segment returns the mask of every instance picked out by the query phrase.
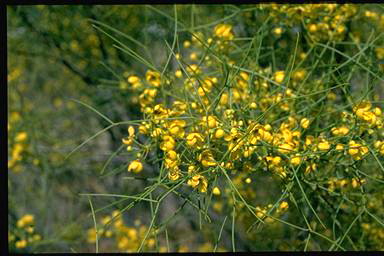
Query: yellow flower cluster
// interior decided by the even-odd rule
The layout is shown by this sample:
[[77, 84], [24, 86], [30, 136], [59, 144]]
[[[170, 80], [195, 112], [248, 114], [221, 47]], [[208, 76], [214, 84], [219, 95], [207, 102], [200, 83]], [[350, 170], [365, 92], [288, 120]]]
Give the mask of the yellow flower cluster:
[[367, 123], [370, 127], [374, 127], [377, 126], [378, 128], [382, 128], [384, 124], [382, 116], [382, 112], [380, 108], [378, 107], [372, 109], [372, 106], [370, 102], [365, 101], [355, 106], [353, 109], [354, 114], [361, 120]]
[[35, 220], [34, 215], [28, 214], [26, 214], [20, 218], [16, 223], [16, 228], [15, 230], [11, 230], [8, 235], [8, 240], [11, 245], [18, 249], [23, 249], [27, 247], [28, 245], [32, 244], [41, 240], [41, 235], [35, 232]]
[[[144, 236], [147, 231], [147, 227], [145, 225], [141, 224], [140, 220], [135, 220], [133, 228], [124, 224], [123, 216], [121, 211], [116, 210], [110, 215], [104, 216], [98, 226], [97, 235], [99, 240], [103, 238], [115, 240], [117, 248], [121, 252], [136, 252], [139, 247]], [[96, 243], [96, 232], [95, 228], [89, 228], [88, 230], [88, 234], [87, 243]], [[155, 241], [153, 237], [149, 237], [146, 241], [144, 245], [144, 249], [153, 249], [155, 245]]]
[[356, 141], [352, 140], [349, 142], [349, 146], [348, 153], [349, 154], [356, 160], [360, 160], [365, 155], [369, 152], [367, 147], [355, 142]]
[[[8, 169], [10, 169], [15, 172], [19, 172], [22, 168], [21, 169], [21, 165], [17, 164], [23, 159], [23, 153], [26, 151], [27, 147], [28, 134], [26, 132], [22, 131], [18, 131], [14, 136], [15, 137], [9, 136], [9, 137], [8, 145], [10, 146], [10, 150], [9, 152], [11, 153], [10, 158], [8, 161]], [[19, 112], [12, 112], [9, 119], [8, 127], [8, 131], [11, 135], [13, 132], [13, 127], [18, 126], [18, 123], [21, 119]]]
[[353, 187], [351, 188], [355, 188], [359, 187], [367, 181], [365, 179], [361, 179], [353, 178], [350, 180], [343, 178], [345, 179], [339, 179], [333, 178], [328, 181], [328, 190], [333, 192], [337, 188], [345, 188], [349, 186], [349, 185]]
[[[233, 78], [229, 89], [225, 83], [227, 77], [193, 72], [184, 79], [180, 68], [171, 77], [163, 78], [157, 71], [147, 70], [145, 82], [138, 76], [130, 76], [128, 80], [130, 84], [140, 84], [144, 86], [132, 86], [132, 90], [140, 94], [139, 102], [146, 120], [140, 123], [139, 132], [157, 143], [151, 143], [149, 147], [156, 147], [163, 151], [163, 163], [168, 172], [168, 177], [172, 182], [180, 179], [184, 174], [188, 174], [187, 184], [201, 192], [208, 192], [210, 179], [219, 168], [235, 171], [240, 169], [249, 171], [262, 166], [284, 180], [292, 176], [293, 168], [300, 168], [304, 174], [315, 173], [315, 170], [321, 170], [327, 165], [320, 160], [322, 156], [333, 157], [342, 157], [349, 156], [354, 160], [359, 161], [369, 154], [368, 148], [364, 143], [356, 142], [363, 130], [353, 128], [352, 114], [346, 111], [342, 113], [342, 123], [329, 123], [331, 119], [327, 119], [328, 128], [319, 134], [314, 134], [311, 128], [319, 125], [312, 117], [299, 115], [298, 103], [303, 99], [297, 97], [299, 93], [297, 87], [299, 82], [303, 80], [307, 72], [303, 69], [298, 69], [293, 72], [288, 83], [285, 71], [272, 71], [270, 67], [262, 68], [255, 66], [254, 70], [261, 75], [255, 76], [251, 72], [239, 71]], [[370, 102], [366, 101], [353, 107], [353, 112], [362, 123], [360, 125], [368, 124], [368, 128], [378, 132], [383, 126], [381, 109], [377, 107], [373, 108]], [[218, 41], [224, 39], [228, 41], [234, 39], [232, 28], [229, 24], [218, 24], [213, 31]], [[199, 54], [204, 48], [197, 38], [204, 40], [203, 35], [197, 34], [190, 40], [185, 41], [183, 45], [187, 49], [194, 48], [194, 53]], [[128, 169], [137, 172], [142, 170], [142, 163], [136, 160], [130, 164]], [[122, 141], [129, 146], [135, 137], [134, 130], [131, 126], [128, 131], [130, 136]], [[202, 71], [212, 67], [209, 61], [204, 61], [200, 66], [192, 69]], [[326, 92], [329, 106], [333, 106], [336, 95]], [[313, 86], [319, 86], [320, 80], [315, 80], [306, 85], [308, 93]], [[254, 117], [268, 110], [268, 115], [261, 121], [256, 121]], [[215, 40], [210, 40], [212, 50], [221, 51]], [[382, 143], [378, 141], [374, 146], [379, 152], [383, 151]], [[287, 80], [284, 92], [276, 91]], [[164, 96], [175, 96], [166, 105]], [[321, 8], [333, 9], [337, 13], [338, 8], [325, 5]], [[349, 6], [344, 12], [353, 13], [353, 7]], [[252, 179], [245, 177], [244, 183], [252, 183]], [[157, 93], [161, 84], [165, 92]], [[172, 95], [165, 94], [167, 90], [172, 90]], [[179, 53], [177, 59], [184, 58]]]
[[[128, 131], [129, 135], [123, 142], [128, 145], [139, 137], [143, 144], [135, 143], [140, 151], [150, 152], [131, 163], [129, 169], [142, 171], [142, 164], [147, 161], [151, 163], [160, 161], [160, 174], [169, 184], [186, 186], [194, 193], [205, 193], [204, 198], [209, 197], [213, 210], [220, 213], [236, 212], [236, 223], [249, 224], [255, 221], [255, 216], [276, 227], [281, 224], [278, 220], [284, 214], [297, 217], [291, 209], [297, 207], [294, 199], [302, 198], [302, 192], [295, 185], [298, 179], [309, 200], [315, 195], [323, 198], [316, 209], [321, 219], [329, 213], [321, 209], [324, 202], [332, 202], [339, 193], [348, 193], [346, 198], [358, 197], [359, 191], [371, 186], [384, 151], [382, 107], [377, 95], [367, 95], [362, 102], [360, 95], [346, 95], [341, 81], [331, 82], [323, 78], [323, 67], [314, 70], [302, 63], [308, 59], [315, 60], [311, 52], [304, 52], [299, 43], [291, 70], [288, 63], [267, 64], [262, 61], [255, 63], [242, 56], [236, 59], [236, 49], [230, 52], [231, 47], [241, 45], [242, 38], [237, 40], [230, 24], [218, 24], [211, 32], [212, 36], [205, 37], [202, 33], [196, 32], [180, 46], [185, 48], [175, 54], [172, 68], [162, 73], [150, 70], [140, 75], [130, 75], [128, 84], [138, 84], [129, 88], [132, 99], [136, 98], [144, 117], [139, 123], [138, 134]], [[317, 42], [316, 47], [326, 40], [338, 41], [348, 34], [347, 23], [355, 12], [355, 6], [323, 5], [287, 6], [268, 6], [276, 16], [297, 14], [297, 20], [305, 30], [302, 34], [308, 42]], [[272, 182], [271, 190], [288, 192], [276, 204], [259, 203], [265, 194], [264, 188], [269, 186], [268, 182]], [[272, 36], [285, 41], [289, 31], [297, 25], [294, 21], [288, 25], [283, 22], [273, 28]], [[314, 10], [331, 13], [330, 18], [317, 14]], [[353, 214], [356, 210], [345, 202], [340, 208], [350, 207]], [[330, 236], [331, 229], [325, 229], [324, 234]], [[274, 56], [279, 51], [275, 47]], [[241, 199], [234, 188], [242, 195]]]
[[289, 206], [288, 202], [284, 201], [283, 201], [277, 206], [276, 211], [272, 212], [273, 205], [271, 204], [266, 205], [268, 206], [263, 207], [257, 206], [255, 207], [256, 213], [256, 214], [259, 218], [263, 219], [268, 223], [274, 223], [275, 221], [274, 219], [268, 216], [269, 215], [270, 215], [276, 218], [280, 216], [286, 212], [288, 210]]
[[[341, 5], [331, 3], [333, 4], [303, 4], [305, 5], [289, 4], [280, 5], [274, 4], [263, 4], [259, 7], [270, 12], [269, 14], [272, 18], [272, 22], [282, 24], [286, 27], [296, 27], [301, 25], [301, 22], [304, 22], [304, 28], [308, 33], [312, 40], [319, 41], [333, 40], [338, 41], [342, 40], [348, 31], [348, 23], [357, 12], [357, 6], [350, 4]], [[282, 35], [287, 29], [283, 29], [282, 27], [275, 27], [272, 31], [273, 34], [278, 37]]]
[[127, 138], [123, 138], [122, 140], [123, 144], [128, 145], [127, 150], [129, 151], [133, 150], [132, 149], [131, 145], [133, 144], [134, 140], [135, 131], [133, 126], [129, 126], [128, 128], [128, 132], [129, 136]]

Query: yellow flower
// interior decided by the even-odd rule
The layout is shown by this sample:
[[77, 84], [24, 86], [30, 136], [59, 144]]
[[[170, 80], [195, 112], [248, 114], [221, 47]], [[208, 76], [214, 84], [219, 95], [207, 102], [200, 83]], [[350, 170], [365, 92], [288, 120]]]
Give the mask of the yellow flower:
[[27, 245], [27, 241], [25, 239], [21, 239], [23, 240], [20, 240], [15, 243], [15, 247], [19, 249], [22, 249], [26, 247]]
[[216, 36], [219, 37], [229, 40], [233, 39], [234, 36], [231, 30], [232, 30], [232, 26], [227, 24], [217, 24], [214, 30]]
[[178, 167], [171, 169], [168, 173], [168, 178], [173, 181], [175, 181], [179, 179], [180, 177], [180, 171]]
[[304, 79], [306, 72], [305, 70], [297, 70], [299, 71], [295, 71], [293, 74], [293, 79], [296, 81], [300, 81]]
[[317, 31], [317, 25], [315, 24], [310, 24], [308, 28], [310, 32], [314, 33], [315, 32]]
[[351, 140], [349, 143], [349, 147], [348, 154], [350, 154], [355, 160], [359, 160], [363, 158], [361, 157], [368, 153], [368, 151], [369, 151], [367, 147], [355, 142], [356, 141]]
[[160, 128], [156, 128], [152, 131], [151, 136], [154, 137], [158, 137], [162, 135], [163, 134], [163, 130]]
[[199, 74], [201, 70], [200, 70], [198, 65], [194, 64], [187, 66], [186, 69], [189, 73], [194, 74]]
[[175, 72], [175, 76], [178, 78], [182, 78], [182, 71], [181, 70], [178, 70]]
[[374, 147], [379, 150], [380, 154], [384, 155], [384, 141], [377, 141], [374, 143]]
[[219, 196], [221, 193], [219, 188], [218, 187], [214, 187], [212, 192], [214, 195]]
[[228, 94], [226, 93], [222, 93], [220, 98], [220, 102], [218, 102], [222, 105], [226, 105], [228, 102]]
[[292, 145], [287, 143], [283, 143], [285, 144], [280, 145], [278, 149], [279, 152], [283, 154], [287, 154], [293, 151], [293, 149], [294, 149]]
[[143, 167], [142, 163], [138, 160], [134, 160], [133, 163], [132, 161], [128, 167], [128, 170], [129, 172], [132, 171], [135, 173], [138, 173], [142, 171]]
[[356, 178], [352, 178], [352, 180], [351, 184], [353, 188], [356, 188], [359, 184], [359, 183]]
[[305, 144], [307, 146], [308, 146], [312, 144], [313, 144], [314, 140], [314, 137], [310, 135], [308, 135], [307, 137], [306, 135]]
[[285, 77], [285, 72], [283, 71], [276, 71], [274, 74], [274, 80], [278, 83], [282, 83]]
[[105, 236], [109, 238], [110, 237], [112, 237], [113, 233], [111, 230], [107, 230], [105, 233]]
[[27, 228], [26, 226], [26, 231], [31, 234], [32, 233], [34, 232], [34, 227], [30, 226], [28, 226]]
[[215, 117], [213, 116], [205, 116], [202, 118], [202, 122], [201, 122], [203, 126], [207, 126], [207, 123], [209, 128], [215, 128], [217, 126], [217, 122]]
[[302, 128], [307, 129], [310, 123], [309, 119], [307, 118], [303, 118], [302, 120], [301, 118], [300, 124]]
[[349, 130], [347, 127], [343, 126], [338, 128], [335, 127], [331, 129], [331, 133], [336, 136], [340, 135], [343, 136], [347, 134], [348, 134]]
[[204, 140], [201, 134], [197, 133], [190, 133], [186, 138], [187, 145], [193, 147], [197, 147], [197, 148], [201, 147], [204, 141]]
[[339, 151], [340, 151], [344, 149], [344, 146], [341, 144], [337, 144], [335, 149]]
[[148, 130], [146, 126], [144, 125], [140, 125], [139, 128], [139, 133], [143, 134], [147, 134], [148, 132]]
[[146, 79], [152, 86], [159, 87], [160, 85], [160, 73], [155, 71], [149, 70], [146, 73]]
[[183, 120], [174, 120], [170, 125], [169, 130], [171, 134], [176, 136], [180, 138], [182, 138], [184, 135], [184, 127], [186, 126], [186, 122]]
[[165, 151], [169, 151], [171, 150], [175, 147], [176, 143], [174, 139], [170, 136], [168, 135], [163, 136], [163, 141], [160, 145], [161, 150]]
[[255, 102], [251, 102], [250, 107], [252, 109], [256, 109], [257, 108], [257, 104]]
[[28, 225], [33, 224], [34, 220], [34, 216], [30, 214], [27, 214], [25, 215], [17, 221], [17, 227], [21, 228]]
[[225, 134], [224, 130], [220, 128], [216, 130], [215, 134], [215, 138], [219, 139], [223, 137]]
[[276, 166], [279, 165], [281, 161], [281, 157], [277, 156], [275, 157], [273, 157], [272, 160], [272, 164]]
[[363, 118], [362, 119], [367, 122], [373, 125], [376, 123], [377, 119], [376, 115], [372, 112], [367, 112], [363, 114]]
[[178, 154], [173, 150], [171, 150], [167, 152], [165, 160], [165, 164], [168, 169], [172, 169], [176, 168], [179, 163], [180, 160]]
[[141, 79], [137, 76], [133, 75], [129, 77], [128, 78], [128, 82], [132, 84], [135, 84], [139, 82], [140, 80]]
[[322, 141], [318, 143], [318, 149], [320, 150], [325, 150], [323, 151], [328, 150], [329, 150], [330, 146], [329, 142], [325, 140]]
[[292, 164], [296, 166], [300, 164], [301, 162], [301, 157], [299, 156], [293, 156], [295, 157], [291, 158], [291, 162], [290, 160], [291, 164]]
[[282, 202], [281, 202], [278, 209], [281, 211], [283, 211], [287, 210], [289, 206], [288, 202], [284, 201]]
[[373, 111], [376, 116], [380, 116], [382, 113], [381, 109], [378, 107], [377, 107], [373, 109]]
[[131, 145], [132, 144], [134, 139], [134, 135], [135, 131], [133, 126], [129, 126], [128, 129], [129, 136], [127, 138], [123, 138], [122, 140], [123, 144], [127, 145]]
[[167, 155], [167, 156], [169, 159], [174, 161], [177, 160], [178, 156], [176, 152], [172, 150], [168, 152]]
[[124, 236], [122, 238], [121, 236], [118, 240], [118, 244], [117, 245], [120, 250], [123, 250], [128, 246], [129, 242], [128, 238]]
[[291, 142], [292, 140], [292, 135], [291, 131], [287, 129], [283, 129], [281, 132], [282, 137], [283, 137], [285, 142]]
[[362, 113], [365, 112], [369, 111], [371, 108], [371, 103], [368, 101], [364, 101], [360, 103], [355, 106], [354, 105], [353, 111], [357, 114], [355, 115], [361, 116]]
[[194, 188], [198, 187], [198, 189], [200, 192], [205, 193], [207, 192], [207, 188], [208, 184], [207, 180], [204, 176], [200, 175], [195, 175], [190, 179], [189, 179], [187, 183], [188, 185], [193, 187]]
[[212, 154], [209, 149], [206, 149], [199, 155], [198, 159], [202, 164], [205, 167], [216, 166], [217, 164]]
[[88, 232], [87, 241], [89, 243], [95, 243], [96, 241], [96, 232], [95, 228], [90, 228], [89, 230], [88, 228]]
[[278, 28], [273, 29], [273, 33], [277, 36], [280, 36], [283, 31], [281, 27], [276, 27]]
[[187, 40], [183, 42], [183, 47], [185, 48], [189, 48], [191, 46], [191, 42]]
[[262, 128], [263, 129], [259, 129], [258, 131], [260, 138], [260, 139], [264, 140], [268, 142], [271, 142], [273, 138], [272, 134], [266, 130]]
[[353, 108], [354, 113], [361, 119], [373, 125], [376, 123], [377, 119], [375, 112], [377, 112], [377, 110], [373, 112], [368, 111], [371, 109], [371, 103], [367, 101], [365, 101], [360, 103]]
[[193, 51], [190, 55], [190, 59], [193, 61], [197, 60], [197, 54], [194, 52]]
[[20, 134], [19, 132], [15, 138], [15, 141], [18, 142], [19, 142], [23, 141], [27, 139], [27, 133], [25, 132], [20, 132]]

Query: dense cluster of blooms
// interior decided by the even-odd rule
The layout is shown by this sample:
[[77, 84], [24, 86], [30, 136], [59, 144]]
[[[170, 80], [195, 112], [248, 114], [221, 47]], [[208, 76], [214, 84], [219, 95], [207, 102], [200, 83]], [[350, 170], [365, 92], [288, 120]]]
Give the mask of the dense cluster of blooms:
[[[284, 71], [273, 72], [269, 69], [257, 69], [253, 72], [260, 72], [265, 78], [256, 77], [252, 72], [241, 71], [233, 75], [230, 85], [224, 76], [203, 75], [207, 73], [214, 73], [212, 66], [203, 62], [198, 68], [180, 75], [181, 70], [176, 70], [175, 75], [162, 83], [159, 71], [148, 70], [145, 80], [134, 74], [127, 78], [131, 85], [130, 89], [139, 92], [139, 102], [146, 119], [138, 128], [139, 134], [143, 134], [159, 142], [150, 146], [157, 146], [164, 152], [164, 165], [168, 172], [169, 179], [175, 181], [183, 177], [188, 176], [187, 184], [203, 192], [207, 192], [208, 180], [221, 169], [226, 171], [235, 170], [255, 171], [257, 166], [262, 165], [283, 179], [291, 177], [294, 169], [298, 167], [308, 174], [322, 168], [320, 159], [325, 156], [357, 160], [361, 160], [369, 154], [368, 146], [383, 156], [384, 143], [380, 140], [374, 140], [369, 146], [360, 136], [366, 132], [379, 137], [383, 124], [383, 116], [380, 107], [373, 107], [369, 101], [364, 101], [355, 105], [351, 111], [344, 111], [338, 114], [341, 121], [336, 123], [328, 116], [322, 117], [328, 128], [320, 133], [311, 131], [310, 126], [319, 126], [319, 122], [313, 123], [313, 117], [299, 114], [302, 107], [299, 103], [306, 95], [312, 85], [308, 86], [308, 90], [301, 90], [294, 84], [304, 78], [305, 72], [301, 70], [294, 72], [289, 83], [283, 83], [287, 76]], [[232, 40], [231, 26], [221, 24], [215, 27], [215, 38]], [[167, 90], [171, 90], [181, 96], [164, 103], [159, 89], [161, 85]], [[128, 170], [139, 172], [143, 170], [142, 160], [138, 159], [130, 163]], [[124, 144], [130, 145], [134, 142], [135, 128], [130, 125], [128, 138], [123, 140]], [[330, 108], [336, 104], [331, 95], [325, 102], [326, 108]], [[193, 67], [194, 62], [186, 67]], [[330, 111], [328, 115], [335, 115]]]
[[[139, 220], [136, 220], [133, 227], [127, 226], [124, 222], [123, 217], [120, 211], [116, 210], [117, 211], [113, 211], [111, 215], [106, 216], [101, 219], [101, 227], [99, 223], [97, 235], [99, 239], [103, 238], [115, 239], [118, 250], [124, 252], [133, 252], [137, 251], [144, 236], [148, 228], [144, 225], [141, 224]], [[96, 243], [96, 232], [95, 228], [88, 229], [88, 237], [87, 241], [90, 243]], [[149, 238], [146, 243], [145, 246], [150, 249], [154, 247], [155, 243], [154, 238]]]
[[41, 240], [41, 235], [35, 232], [35, 220], [34, 215], [28, 214], [26, 214], [20, 218], [16, 223], [16, 227], [9, 231], [8, 236], [8, 242], [11, 248], [12, 247], [13, 247], [17, 249], [23, 249], [30, 245], [31, 245]]
[[[148, 227], [142, 223], [139, 219], [134, 220], [132, 226], [126, 225], [126, 224], [123, 218], [123, 213], [118, 210], [114, 210], [111, 215], [104, 216], [100, 221], [97, 234], [99, 241], [106, 240], [115, 241], [118, 251], [130, 253], [138, 250], [145, 235], [148, 231]], [[154, 231], [149, 234], [143, 246], [146, 251], [153, 251], [159, 241], [156, 241], [155, 237], [155, 233]], [[93, 245], [96, 241], [96, 232], [95, 227], [88, 229], [88, 235], [87, 242]], [[212, 245], [208, 243], [200, 246], [199, 251], [204, 252], [212, 251]], [[179, 252], [188, 252], [189, 250], [188, 245], [180, 245], [177, 250]], [[159, 252], [168, 252], [168, 247], [160, 243], [159, 248]], [[224, 251], [221, 247], [218, 251]]]
[[10, 156], [8, 160], [8, 169], [13, 171], [18, 172], [22, 170], [22, 165], [19, 164], [21, 160], [22, 160], [28, 145], [28, 134], [23, 131], [14, 132], [21, 128], [19, 122], [21, 117], [19, 112], [12, 112], [9, 119], [8, 126], [8, 133], [12, 136], [8, 136], [8, 144], [10, 147]]
[[[322, 82], [319, 76], [309, 81], [307, 69], [295, 68], [290, 72], [250, 64], [246, 69], [229, 57], [228, 50], [233, 46], [232, 42], [235, 38], [231, 24], [218, 24], [213, 30], [213, 36], [207, 38], [202, 34], [197, 33], [183, 43], [184, 50], [174, 55], [178, 68], [171, 74], [161, 75], [160, 71], [148, 70], [145, 77], [129, 72], [125, 73], [128, 86], [124, 88], [133, 92], [131, 100], [138, 103], [145, 118], [138, 127], [130, 126], [128, 130], [129, 137], [123, 140], [129, 152], [135, 144], [136, 159], [128, 164], [128, 170], [136, 173], [145, 172], [144, 163], [149, 157], [148, 151], [162, 151], [162, 167], [166, 172], [170, 181], [179, 181], [202, 193], [211, 193], [219, 198], [226, 198], [226, 204], [216, 200], [213, 205], [214, 210], [222, 211], [223, 206], [231, 208], [233, 189], [213, 185], [217, 180], [227, 176], [248, 199], [256, 198], [251, 186], [262, 169], [274, 177], [279, 178], [282, 189], [297, 176], [307, 182], [322, 182], [329, 196], [338, 188], [348, 187], [356, 191], [369, 181], [360, 173], [344, 173], [341, 177], [337, 174], [348, 166], [360, 166], [365, 163], [365, 159], [376, 159], [376, 168], [380, 168], [380, 159], [384, 154], [384, 143], [383, 139], [384, 117], [379, 104], [374, 104], [366, 97], [339, 112], [334, 110], [341, 104], [339, 91]], [[328, 40], [340, 37], [346, 32], [344, 23], [356, 12], [356, 8], [349, 5], [335, 9], [333, 13], [340, 22], [330, 18], [313, 25], [314, 18], [305, 9], [313, 7], [293, 7], [286, 12], [271, 5], [272, 13], [281, 13], [301, 10], [302, 15], [309, 15], [309, 20], [305, 19], [309, 31], [316, 40]], [[254, 207], [254, 212], [259, 218], [274, 222], [270, 217], [274, 209], [277, 215], [288, 210], [288, 202], [282, 201], [274, 206], [269, 203]], [[322, 101], [322, 113], [310, 106]], [[138, 143], [138, 137], [147, 139], [145, 145]], [[212, 59], [221, 55], [222, 59], [216, 62]], [[381, 176], [374, 172], [368, 172], [376, 178]], [[320, 7], [333, 9], [335, 4]], [[321, 34], [322, 27], [330, 33]], [[227, 64], [231, 71], [223, 72]], [[207, 47], [212, 55], [204, 54]], [[237, 203], [241, 207], [247, 207], [242, 203]]]
[[[304, 56], [305, 52], [306, 44], [311, 48], [314, 44], [327, 42], [338, 43], [343, 43], [351, 40], [357, 43], [370, 41], [372, 36], [379, 36], [384, 27], [384, 16], [380, 9], [369, 5], [364, 6], [353, 4], [343, 4], [330, 3], [326, 4], [283, 4], [260, 4], [258, 8], [261, 12], [253, 12], [249, 11], [243, 13], [246, 23], [250, 28], [257, 29], [257, 22], [263, 23], [267, 19], [272, 29], [269, 38], [273, 41], [268, 41], [269, 43], [278, 42], [279, 47], [286, 50], [290, 45], [294, 45], [296, 40], [296, 33], [299, 32], [301, 36], [305, 38], [298, 46], [298, 52]], [[384, 72], [384, 44], [383, 40], [379, 40], [374, 46], [375, 56], [378, 61], [379, 68]], [[347, 45], [346, 47], [343, 51], [348, 50]], [[365, 33], [362, 31], [370, 31]]]

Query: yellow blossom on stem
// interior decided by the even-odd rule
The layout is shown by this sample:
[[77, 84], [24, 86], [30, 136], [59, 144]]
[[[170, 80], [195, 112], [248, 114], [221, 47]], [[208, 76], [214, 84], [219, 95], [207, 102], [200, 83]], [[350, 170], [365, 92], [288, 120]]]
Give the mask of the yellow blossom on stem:
[[331, 129], [331, 133], [336, 136], [343, 136], [348, 134], [349, 130], [347, 127], [343, 126], [338, 128], [335, 127]]
[[219, 196], [221, 193], [219, 188], [218, 187], [214, 187], [212, 192], [214, 195]]
[[349, 145], [348, 154], [349, 154], [356, 160], [361, 160], [364, 155], [366, 155], [369, 151], [367, 147], [355, 142], [356, 141], [351, 140], [349, 143]]
[[16, 143], [17, 142], [21, 142], [27, 139], [27, 133], [25, 132], [21, 132], [17, 134], [15, 138]]
[[283, 71], [276, 71], [274, 74], [274, 80], [278, 83], [282, 83], [285, 77], [285, 72]]
[[207, 116], [209, 117], [204, 116], [202, 119], [202, 122], [201, 122], [203, 126], [207, 126], [207, 124], [209, 128], [215, 128], [217, 126], [217, 122], [215, 117], [213, 116]]
[[162, 137], [163, 141], [160, 145], [160, 149], [164, 151], [169, 151], [173, 149], [174, 149], [174, 148], [176, 144], [176, 143], [172, 136], [166, 135]]
[[128, 167], [128, 171], [130, 172], [133, 171], [134, 173], [138, 173], [142, 171], [143, 167], [142, 163], [138, 160], [134, 160], [133, 163], [132, 161]]
[[295, 166], [299, 165], [301, 162], [301, 157], [299, 156], [296, 156], [292, 157], [290, 162]]
[[204, 176], [200, 175], [195, 175], [190, 179], [189, 179], [187, 183], [188, 185], [193, 187], [194, 188], [198, 187], [199, 192], [205, 193], [207, 192], [207, 188], [208, 184], [207, 180]]
[[231, 30], [232, 30], [232, 26], [228, 24], [217, 24], [214, 30], [216, 36], [220, 38], [223, 38], [229, 40], [233, 39], [234, 36]]
[[310, 123], [309, 119], [307, 118], [303, 118], [302, 120], [301, 118], [300, 124], [302, 128], [307, 129]]
[[319, 150], [325, 151], [330, 149], [330, 145], [328, 141], [326, 140], [321, 140], [323, 141], [319, 142], [317, 146]]
[[204, 139], [201, 134], [197, 133], [191, 133], [187, 135], [186, 140], [188, 146], [192, 147], [196, 147], [198, 148], [202, 146], [204, 141]]
[[278, 208], [278, 211], [286, 211], [287, 210], [289, 206], [288, 202], [284, 201], [282, 202], [281, 202]]
[[152, 86], [159, 87], [160, 85], [160, 73], [156, 71], [148, 70], [146, 73], [146, 79]]
[[168, 174], [168, 178], [173, 181], [175, 181], [179, 179], [181, 175], [179, 168], [175, 167], [175, 168], [169, 170]]
[[199, 155], [198, 159], [202, 164], [205, 168], [206, 167], [216, 166], [217, 164], [212, 154], [208, 148], [207, 150], [205, 150]]
[[223, 137], [224, 137], [225, 133], [223, 129], [220, 128], [216, 130], [215, 133], [215, 138], [219, 139]]

